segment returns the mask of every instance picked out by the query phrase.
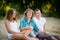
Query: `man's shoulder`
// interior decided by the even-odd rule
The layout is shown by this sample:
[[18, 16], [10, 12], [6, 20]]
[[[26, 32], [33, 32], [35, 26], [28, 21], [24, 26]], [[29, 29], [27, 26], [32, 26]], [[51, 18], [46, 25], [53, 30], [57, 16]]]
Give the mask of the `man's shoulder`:
[[33, 20], [36, 20], [36, 17], [33, 17]]
[[43, 17], [40, 18], [44, 21], [42, 22], [46, 22], [46, 19]]
[[41, 19], [46, 20], [44, 17], [41, 17]]

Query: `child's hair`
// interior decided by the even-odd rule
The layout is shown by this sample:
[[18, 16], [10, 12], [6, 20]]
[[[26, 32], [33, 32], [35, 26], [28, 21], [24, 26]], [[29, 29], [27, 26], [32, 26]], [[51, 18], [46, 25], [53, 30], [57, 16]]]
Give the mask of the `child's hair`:
[[27, 11], [24, 12], [24, 17], [27, 17], [27, 15], [26, 15], [28, 11], [31, 11], [32, 13], [32, 17], [30, 18], [33, 18], [34, 12], [32, 9], [29, 8], [25, 10]]

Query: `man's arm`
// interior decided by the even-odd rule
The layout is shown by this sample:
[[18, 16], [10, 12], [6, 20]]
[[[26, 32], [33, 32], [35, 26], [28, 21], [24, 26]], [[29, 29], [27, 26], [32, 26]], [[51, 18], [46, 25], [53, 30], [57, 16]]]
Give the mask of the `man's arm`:
[[46, 22], [44, 25], [44, 33], [48, 34], [47, 30], [46, 29]]
[[46, 31], [47, 33], [46, 26], [46, 22], [44, 25], [44, 29], [43, 27], [45, 33]]

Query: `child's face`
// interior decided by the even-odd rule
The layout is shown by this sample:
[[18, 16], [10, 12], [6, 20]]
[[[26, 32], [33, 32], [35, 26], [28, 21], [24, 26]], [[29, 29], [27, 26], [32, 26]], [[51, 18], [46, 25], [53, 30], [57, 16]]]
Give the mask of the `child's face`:
[[27, 13], [27, 18], [31, 18], [32, 17], [32, 13], [33, 12], [29, 11]]

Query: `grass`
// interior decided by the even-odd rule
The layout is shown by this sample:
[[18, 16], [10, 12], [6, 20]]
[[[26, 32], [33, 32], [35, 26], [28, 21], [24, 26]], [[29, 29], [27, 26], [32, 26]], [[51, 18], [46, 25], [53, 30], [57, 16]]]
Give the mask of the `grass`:
[[2, 16], [0, 16], [0, 20], [3, 20], [5, 18]]

